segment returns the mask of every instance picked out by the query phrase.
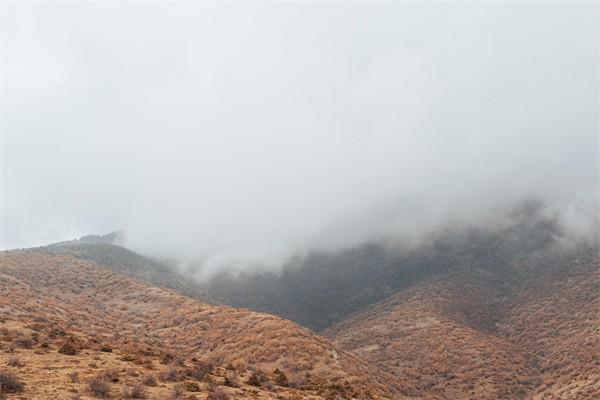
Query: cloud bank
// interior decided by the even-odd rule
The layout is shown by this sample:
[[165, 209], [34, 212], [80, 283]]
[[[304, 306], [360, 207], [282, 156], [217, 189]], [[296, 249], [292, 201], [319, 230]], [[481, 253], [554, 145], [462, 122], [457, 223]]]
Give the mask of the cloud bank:
[[186, 260], [200, 260], [208, 265], [251, 264], [276, 265], [295, 252], [311, 248], [339, 248], [384, 236], [412, 237], [449, 223], [472, 222], [530, 196], [543, 199], [552, 210], [564, 210], [574, 230], [589, 228], [598, 188], [598, 21], [596, 4], [519, 4], [223, 5], [112, 5], [2, 6], [2, 233], [1, 248], [23, 247], [119, 229], [127, 231], [127, 245], [144, 253]]

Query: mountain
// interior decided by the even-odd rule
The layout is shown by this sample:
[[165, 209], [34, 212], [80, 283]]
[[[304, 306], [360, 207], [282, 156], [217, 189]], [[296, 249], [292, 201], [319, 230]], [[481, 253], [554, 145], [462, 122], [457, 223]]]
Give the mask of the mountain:
[[237, 399], [256, 398], [264, 399], [335, 398], [342, 397], [365, 398], [407, 398], [398, 392], [402, 388], [387, 375], [376, 370], [359, 358], [335, 347], [309, 330], [275, 316], [221, 306], [208, 305], [166, 289], [151, 286], [112, 271], [93, 262], [43, 249], [0, 252], [0, 315], [1, 321], [0, 386], [3, 392], [18, 391], [10, 398], [80, 398], [94, 394], [101, 397], [106, 389], [111, 397], [128, 399], [127, 390], [143, 390], [154, 398], [166, 398], [177, 391], [190, 392], [191, 398], [220, 395]]
[[535, 361], [543, 378], [542, 385], [538, 386], [534, 398], [575, 399], [600, 399], [600, 264], [598, 247], [588, 252], [582, 252], [573, 259], [542, 272], [523, 289], [518, 294], [503, 317], [497, 324], [497, 332], [516, 346], [527, 350]]
[[323, 332], [337, 345], [376, 365], [400, 378], [409, 380], [440, 398], [517, 399], [594, 399], [600, 397], [600, 342], [598, 334], [600, 327], [600, 261], [597, 254], [591, 253], [558, 265], [539, 270], [536, 278], [517, 286], [511, 296], [483, 285], [477, 280], [458, 274], [446, 279], [432, 279], [414, 286], [365, 309]]
[[551, 251], [565, 238], [557, 218], [546, 216], [540, 204], [532, 202], [513, 210], [502, 222], [483, 226], [450, 228], [434, 233], [415, 244], [372, 242], [339, 252], [313, 252], [288, 264], [280, 271], [252, 271], [239, 274], [223, 272], [202, 285], [207, 294], [221, 302], [236, 307], [245, 307], [282, 316], [318, 331], [394, 294], [437, 276], [443, 279], [459, 271], [467, 271], [469, 276], [501, 291], [507, 280], [519, 282], [530, 272], [525, 268], [513, 268], [518, 265], [536, 265], [551, 256]]
[[122, 232], [114, 232], [104, 235], [88, 235], [76, 240], [62, 242], [49, 245], [45, 248], [53, 254], [65, 254], [92, 261], [116, 272], [124, 274], [149, 284], [170, 289], [203, 302], [213, 304], [219, 304], [193, 280], [180, 274], [175, 267], [143, 256], [119, 245]]
[[[110, 380], [112, 397], [131, 398], [122, 393], [143, 382], [148, 371], [160, 382], [157, 386], [142, 386], [152, 398], [166, 398], [178, 390], [197, 390], [195, 398], [284, 399], [495, 399], [600, 399], [600, 248], [598, 240], [572, 240], [555, 216], [547, 214], [537, 203], [528, 203], [486, 225], [457, 226], [436, 232], [416, 243], [372, 242], [339, 252], [315, 252], [293, 259], [279, 271], [250, 270], [239, 274], [224, 272], [203, 283], [194, 282], [166, 263], [150, 259], [119, 246], [118, 235], [90, 236], [37, 249], [0, 253], [0, 316], [2, 320], [0, 360], [26, 384], [24, 394], [10, 395], [17, 398], [62, 398], [68, 395], [88, 396], [90, 379]], [[60, 353], [71, 345], [78, 356]], [[67, 374], [78, 371], [81, 379], [72, 380]], [[0, 388], [12, 380], [0, 375]]]
[[224, 303], [274, 313], [311, 327], [330, 339], [338, 346], [392, 374], [397, 381], [408, 381], [422, 392], [404, 392], [410, 395], [434, 399], [591, 399], [600, 398], [599, 353], [600, 305], [599, 248], [597, 240], [572, 243], [556, 217], [546, 215], [537, 203], [528, 203], [515, 210], [499, 223], [475, 227], [457, 227], [438, 232], [416, 245], [406, 246], [383, 243], [371, 243], [337, 253], [316, 253], [285, 267], [282, 272], [258, 272], [239, 275], [222, 274], [206, 285], [207, 292]]

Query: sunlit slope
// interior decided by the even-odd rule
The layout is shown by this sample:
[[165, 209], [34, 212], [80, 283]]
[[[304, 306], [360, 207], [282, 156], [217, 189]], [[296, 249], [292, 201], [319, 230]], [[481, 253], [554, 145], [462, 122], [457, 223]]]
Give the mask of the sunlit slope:
[[[212, 381], [223, 384], [224, 367], [243, 380], [258, 370], [264, 371], [269, 381], [251, 389], [260, 392], [260, 398], [272, 398], [283, 392], [299, 396], [329, 396], [342, 395], [369, 398], [402, 398], [393, 379], [376, 371], [355, 356], [335, 348], [325, 339], [291, 322], [269, 315], [226, 307], [208, 305], [164, 289], [149, 286], [86, 261], [69, 256], [52, 254], [46, 251], [31, 250], [0, 252], [0, 307], [3, 331], [2, 346], [17, 353], [2, 352], [3, 369], [9, 357], [20, 356], [27, 363], [22, 367], [9, 367], [25, 382], [25, 390], [19, 398], [56, 398], [72, 391], [87, 394], [85, 383], [69, 383], [66, 374], [72, 369], [85, 376], [101, 373], [108, 367], [140, 374], [146, 369], [159, 374], [170, 368], [179, 370], [179, 377], [172, 384], [166, 380], [167, 390], [185, 381], [186, 371], [197, 363], [209, 363], [217, 368]], [[277, 368], [288, 377], [291, 388], [276, 386], [273, 372]], [[237, 398], [252, 398], [250, 389], [223, 387]], [[78, 354], [73, 356], [56, 354], [68, 343]], [[125, 382], [136, 381], [130, 376], [125, 381], [112, 382], [114, 396]], [[52, 374], [43, 370], [51, 362], [63, 372]], [[203, 380], [200, 384], [200, 397], [207, 395], [209, 386]], [[23, 348], [17, 340], [23, 337], [30, 339], [30, 345]], [[102, 348], [111, 348], [118, 358], [104, 354]]]

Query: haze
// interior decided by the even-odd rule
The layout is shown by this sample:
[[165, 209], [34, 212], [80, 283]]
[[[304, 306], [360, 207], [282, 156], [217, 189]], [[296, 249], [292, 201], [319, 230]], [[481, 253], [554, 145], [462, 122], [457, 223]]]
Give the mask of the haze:
[[1, 193], [2, 233], [0, 248], [29, 247], [89, 234], [124, 229], [128, 246], [147, 254], [186, 260], [201, 260], [208, 265], [277, 265], [299, 250], [340, 248], [383, 237], [413, 238], [447, 224], [480, 222], [526, 198], [541, 198], [552, 212], [560, 212], [575, 231], [585, 231], [593, 223], [598, 189], [598, 12], [596, 3], [482, 4], [410, 4], [318, 5], [282, 4], [226, 5], [94, 4], [34, 6], [2, 3], [2, 176]]

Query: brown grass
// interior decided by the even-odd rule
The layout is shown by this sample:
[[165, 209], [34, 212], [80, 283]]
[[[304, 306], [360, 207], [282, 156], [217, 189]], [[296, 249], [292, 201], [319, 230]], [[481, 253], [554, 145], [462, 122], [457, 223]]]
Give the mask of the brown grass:
[[111, 385], [108, 380], [101, 376], [97, 376], [89, 379], [88, 384], [88, 389], [91, 394], [95, 397], [102, 398], [110, 398], [110, 393]]

